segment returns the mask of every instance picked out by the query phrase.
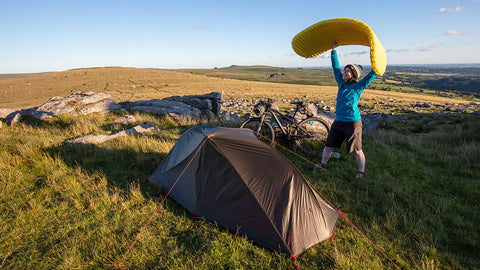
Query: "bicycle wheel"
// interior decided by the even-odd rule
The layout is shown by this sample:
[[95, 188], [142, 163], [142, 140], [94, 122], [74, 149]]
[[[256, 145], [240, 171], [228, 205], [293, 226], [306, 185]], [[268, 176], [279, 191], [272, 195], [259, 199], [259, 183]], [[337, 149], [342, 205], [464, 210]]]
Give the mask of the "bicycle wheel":
[[274, 131], [273, 128], [269, 122], [264, 121], [262, 125], [260, 126], [261, 121], [257, 118], [251, 118], [242, 123], [241, 128], [246, 128], [251, 129], [260, 140], [270, 145], [272, 145], [275, 139]]
[[299, 148], [306, 153], [319, 153], [323, 151], [323, 147], [329, 132], [330, 126], [326, 121], [320, 118], [316, 117], [310, 117], [301, 121], [298, 125], [295, 130], [295, 142], [298, 148]]

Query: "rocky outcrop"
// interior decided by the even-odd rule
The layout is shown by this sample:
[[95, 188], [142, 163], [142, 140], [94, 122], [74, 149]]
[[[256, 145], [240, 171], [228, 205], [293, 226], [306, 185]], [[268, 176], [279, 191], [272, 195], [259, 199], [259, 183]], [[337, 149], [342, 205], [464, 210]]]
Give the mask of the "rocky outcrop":
[[197, 118], [201, 116], [201, 110], [187, 104], [181, 102], [175, 101], [156, 99], [150, 100], [144, 100], [133, 102], [122, 102], [121, 105], [126, 111], [142, 111], [159, 114], [167, 114], [172, 113], [187, 118]]
[[[112, 100], [110, 95], [105, 93], [88, 91], [74, 93], [66, 97], [52, 97], [44, 104], [38, 107], [18, 111], [9, 109], [0, 109], [0, 118], [9, 125], [14, 125], [22, 120], [22, 115], [31, 115], [39, 119], [44, 120], [63, 114], [82, 115], [93, 113], [109, 114], [113, 112], [138, 111], [143, 111], [158, 114], [166, 114], [179, 121], [186, 118], [211, 120], [218, 119], [225, 121], [242, 122], [248, 118], [252, 109], [260, 100], [240, 98], [225, 100], [221, 100], [221, 93], [217, 92], [202, 95], [190, 96], [175, 96], [164, 99], [141, 100], [133, 102], [129, 101], [118, 103]], [[399, 106], [395, 100], [372, 100], [376, 102], [372, 105], [359, 104], [362, 111], [362, 118], [365, 132], [376, 130], [378, 126], [391, 121], [394, 115], [386, 113], [369, 113], [385, 107], [393, 108], [402, 113], [425, 113], [435, 111], [446, 114], [455, 113], [470, 113], [479, 115], [480, 104], [475, 103], [467, 104], [449, 104], [437, 105], [426, 102], [415, 102], [410, 104]], [[317, 109], [317, 117], [321, 117], [331, 123], [335, 118], [334, 107], [326, 105], [334, 102], [334, 100], [318, 100], [312, 102]], [[120, 119], [120, 121], [131, 123], [136, 121], [131, 119]], [[278, 103], [289, 103], [293, 100], [277, 100]], [[283, 112], [292, 115], [294, 109]], [[297, 115], [301, 119], [307, 115]]]
[[134, 116], [130, 115], [127, 115], [123, 116], [114, 120], [113, 122], [116, 123], [125, 125], [134, 124], [132, 123], [136, 122], [136, 118]]
[[97, 144], [105, 142], [119, 137], [128, 136], [150, 132], [154, 131], [158, 132], [160, 130], [151, 122], [146, 122], [129, 129], [116, 132], [112, 133], [108, 135], [89, 135], [69, 140], [68, 140], [63, 143], [68, 144]]
[[122, 107], [119, 104], [112, 100], [110, 95], [105, 93], [89, 91], [79, 91], [81, 92], [76, 92], [66, 97], [52, 97], [44, 104], [38, 107], [23, 110], [19, 113], [31, 115], [41, 120], [44, 120], [64, 114], [79, 115], [84, 115], [96, 112], [104, 114], [108, 114], [114, 112], [118, 112], [122, 111]]
[[16, 112], [16, 110], [10, 109], [0, 109], [0, 118], [5, 119], [7, 118], [7, 116], [15, 112]]
[[10, 109], [0, 109], [0, 118], [5, 120], [5, 121], [8, 125], [13, 126], [21, 120], [21, 115], [18, 111]]
[[92, 113], [108, 114], [116, 112], [135, 111], [144, 111], [159, 114], [167, 114], [176, 119], [195, 118], [212, 120], [220, 115], [221, 107], [221, 93], [215, 92], [208, 94], [195, 96], [173, 97], [166, 99], [160, 99], [144, 100], [133, 102], [128, 101], [120, 103], [111, 100], [111, 95], [105, 93], [89, 91], [80, 91], [72, 94], [66, 97], [52, 97], [45, 103], [38, 107], [23, 109], [19, 111], [8, 109], [0, 109], [0, 118], [5, 119], [7, 124], [12, 125], [20, 121], [22, 115], [30, 115], [41, 120], [46, 120], [64, 114], [75, 115], [84, 115]]

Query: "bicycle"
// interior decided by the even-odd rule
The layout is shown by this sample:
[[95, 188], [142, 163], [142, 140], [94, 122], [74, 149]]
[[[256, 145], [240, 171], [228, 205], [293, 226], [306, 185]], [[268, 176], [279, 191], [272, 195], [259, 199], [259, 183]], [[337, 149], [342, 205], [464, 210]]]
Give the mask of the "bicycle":
[[[242, 123], [241, 128], [248, 128], [254, 131], [257, 137], [262, 140], [271, 145], [275, 142], [275, 137], [283, 137], [290, 141], [294, 141], [297, 147], [306, 153], [320, 153], [323, 149], [323, 145], [326, 140], [330, 127], [329, 123], [323, 119], [316, 117], [308, 109], [302, 101], [290, 102], [296, 106], [293, 116], [282, 114], [279, 110], [278, 106], [273, 103], [273, 100], [269, 99], [262, 101], [255, 105], [254, 110], [255, 116], [248, 119]], [[306, 115], [305, 119], [297, 119], [301, 115]]]

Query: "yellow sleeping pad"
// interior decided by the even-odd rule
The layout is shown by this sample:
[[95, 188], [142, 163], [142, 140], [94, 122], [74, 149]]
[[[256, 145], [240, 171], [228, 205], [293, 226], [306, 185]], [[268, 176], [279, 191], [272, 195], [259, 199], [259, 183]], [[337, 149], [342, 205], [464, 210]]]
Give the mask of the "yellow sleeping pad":
[[339, 18], [321, 21], [305, 29], [296, 35], [292, 41], [292, 46], [295, 52], [300, 56], [308, 58], [315, 57], [331, 49], [335, 42], [338, 46], [347, 45], [362, 45], [370, 47], [370, 58], [373, 70], [377, 75], [383, 75], [386, 69], [386, 53], [384, 48], [371, 28], [366, 24], [358, 20], [346, 18]]

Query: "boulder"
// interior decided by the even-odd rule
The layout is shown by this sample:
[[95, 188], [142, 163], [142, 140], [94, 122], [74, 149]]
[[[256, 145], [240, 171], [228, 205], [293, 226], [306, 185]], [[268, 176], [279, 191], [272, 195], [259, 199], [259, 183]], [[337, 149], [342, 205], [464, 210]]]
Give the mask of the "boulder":
[[164, 114], [170, 114], [170, 113], [182, 115], [186, 118], [198, 118], [202, 115], [201, 110], [185, 103], [177, 101], [166, 100], [156, 99], [150, 100], [144, 100], [133, 102], [128, 101], [120, 103], [123, 108], [128, 111], [144, 111], [153, 113]]
[[11, 109], [0, 109], [0, 119], [4, 119], [7, 124], [11, 126], [13, 126], [21, 120], [21, 115], [20, 111], [18, 111]]
[[242, 119], [237, 113], [230, 113], [225, 111], [223, 112], [222, 112], [220, 116], [224, 121], [238, 122], [242, 122], [246, 119]]
[[0, 118], [5, 119], [7, 118], [7, 116], [15, 112], [16, 112], [16, 110], [10, 109], [0, 109]]
[[108, 135], [89, 135], [69, 140], [68, 140], [63, 143], [70, 144], [97, 144], [102, 143], [109, 140], [124, 136], [130, 136], [154, 131], [158, 132], [160, 130], [151, 122], [146, 122], [132, 128], [112, 133]]
[[89, 91], [78, 91], [66, 97], [53, 97], [41, 106], [29, 109], [22, 110], [22, 113], [31, 115], [39, 119], [44, 120], [67, 113], [74, 115], [83, 115], [95, 112], [106, 114], [122, 110], [121, 106], [117, 103], [109, 99], [111, 96], [105, 93]]
[[211, 111], [212, 111], [212, 102], [210, 99], [206, 99], [192, 98], [193, 99], [189, 99], [184, 102], [185, 103], [199, 109], [207, 109]]
[[22, 116], [20, 112], [16, 112], [9, 114], [5, 119], [7, 124], [10, 124], [8, 125], [13, 126], [19, 122], [22, 118]]
[[378, 127], [383, 127], [394, 119], [394, 116], [390, 114], [382, 113], [375, 113], [371, 114], [368, 114], [362, 115], [362, 119], [363, 129], [364, 132], [371, 132], [375, 131]]
[[221, 92], [213, 92], [208, 94], [191, 96], [182, 96], [184, 97], [177, 96], [171, 97], [167, 99], [170, 100], [182, 102], [201, 110], [203, 109], [207, 109], [213, 112], [213, 113], [217, 118], [220, 114], [222, 101], [221, 100]]
[[121, 105], [114, 101], [110, 100], [102, 100], [102, 101], [95, 103], [91, 104], [87, 104], [83, 106], [78, 107], [75, 111], [71, 112], [72, 115], [86, 115], [91, 113], [95, 113], [108, 114], [114, 112], [120, 112], [124, 111], [124, 110]]
[[125, 125], [128, 125], [133, 123], [136, 122], [136, 118], [134, 116], [130, 115], [126, 115], [124, 116], [123, 116], [114, 120], [114, 121], [112, 122], [121, 124]]

